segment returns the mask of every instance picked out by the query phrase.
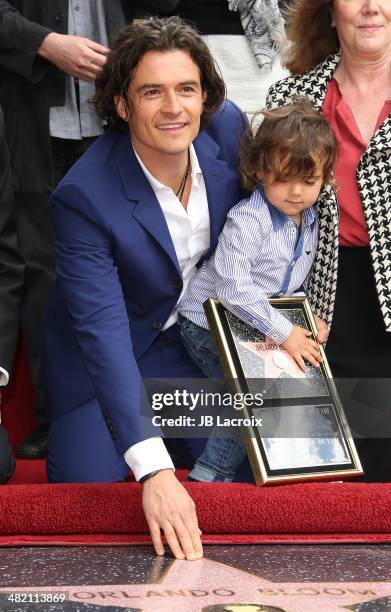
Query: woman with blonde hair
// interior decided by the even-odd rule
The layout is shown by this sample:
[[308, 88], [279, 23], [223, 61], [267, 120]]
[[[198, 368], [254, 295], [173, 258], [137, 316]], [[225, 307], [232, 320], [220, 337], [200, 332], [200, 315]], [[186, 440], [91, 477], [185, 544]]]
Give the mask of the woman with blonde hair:
[[286, 31], [290, 44], [286, 64], [292, 75], [270, 87], [267, 103], [270, 108], [286, 104], [295, 95], [306, 95], [323, 114], [334, 132], [338, 143], [338, 157], [334, 175], [339, 189], [326, 185], [318, 204], [319, 226], [319, 247], [309, 280], [308, 293], [314, 312], [332, 326], [326, 350], [334, 376], [356, 380], [354, 392], [346, 406], [351, 412], [351, 427], [366, 439], [359, 440], [358, 449], [368, 481], [388, 481], [391, 477], [390, 421], [391, 393], [386, 381], [368, 379], [389, 378], [391, 358], [391, 190], [391, 3], [387, 0], [293, 0], [286, 12]]

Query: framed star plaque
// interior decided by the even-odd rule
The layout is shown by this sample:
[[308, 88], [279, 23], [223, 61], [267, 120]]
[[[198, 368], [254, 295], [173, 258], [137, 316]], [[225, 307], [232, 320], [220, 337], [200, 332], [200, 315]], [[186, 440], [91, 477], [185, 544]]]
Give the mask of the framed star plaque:
[[[337, 480], [361, 475], [363, 471], [322, 346], [320, 350], [323, 360], [319, 369], [308, 363], [305, 373], [289, 353], [272, 340], [231, 313], [217, 300], [206, 300], [204, 307], [216, 346], [224, 375], [235, 395], [245, 399], [239, 407], [241, 431], [256, 483], [262, 485], [315, 480]], [[268, 300], [292, 323], [308, 329], [316, 337], [316, 325], [307, 298], [300, 296], [284, 296]]]

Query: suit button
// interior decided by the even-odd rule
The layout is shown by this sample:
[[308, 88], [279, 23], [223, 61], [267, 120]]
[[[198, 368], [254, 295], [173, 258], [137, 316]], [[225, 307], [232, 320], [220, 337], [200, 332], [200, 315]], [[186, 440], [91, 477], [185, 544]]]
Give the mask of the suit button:
[[157, 320], [153, 322], [153, 328], [156, 330], [160, 330], [162, 326], [162, 322]]
[[113, 439], [115, 440], [118, 436], [118, 434], [116, 432], [112, 431], [111, 434]]
[[55, 21], [59, 23], [63, 21], [64, 17], [64, 14], [60, 12], [58, 12], [55, 17]]
[[175, 289], [181, 289], [182, 287], [182, 281], [178, 279], [179, 280], [174, 280], [172, 283], [172, 287]]

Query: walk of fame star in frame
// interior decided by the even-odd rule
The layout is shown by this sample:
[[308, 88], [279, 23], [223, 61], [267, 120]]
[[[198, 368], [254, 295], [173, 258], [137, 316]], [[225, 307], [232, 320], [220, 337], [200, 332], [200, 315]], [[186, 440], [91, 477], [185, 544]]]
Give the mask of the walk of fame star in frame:
[[[307, 363], [306, 372], [302, 371], [289, 353], [261, 332], [235, 316], [217, 300], [208, 300], [203, 304], [218, 352], [223, 372], [231, 387], [233, 392], [263, 398], [262, 404], [246, 402], [239, 409], [248, 425], [242, 425], [242, 434], [257, 486], [313, 480], [339, 480], [344, 478], [361, 476], [363, 471], [322, 345], [320, 349], [323, 360], [319, 369]], [[316, 324], [307, 299], [303, 296], [284, 296], [270, 299], [270, 304], [291, 322], [309, 330], [316, 336]], [[253, 427], [254, 422], [262, 422], [261, 426]]]

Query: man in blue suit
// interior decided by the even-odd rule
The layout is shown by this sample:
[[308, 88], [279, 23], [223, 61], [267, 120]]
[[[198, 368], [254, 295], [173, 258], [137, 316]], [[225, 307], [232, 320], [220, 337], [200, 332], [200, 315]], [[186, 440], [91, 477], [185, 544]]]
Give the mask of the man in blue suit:
[[[161, 438], [152, 430], [150, 418], [141, 415], [142, 378], [196, 378], [202, 376], [183, 347], [176, 321], [176, 306], [197, 265], [214, 250], [229, 208], [241, 197], [237, 167], [239, 141], [246, 123], [238, 107], [224, 100], [224, 86], [202, 37], [177, 17], [135, 23], [123, 29], [112, 48], [98, 83], [94, 107], [110, 128], [75, 165], [58, 186], [53, 197], [56, 231], [58, 280], [49, 308], [46, 338], [46, 381], [52, 420], [48, 460], [48, 479], [59, 482], [107, 482], [124, 480], [130, 467], [143, 486], [143, 506], [157, 555], [163, 553], [161, 529], [176, 558], [198, 559], [202, 550], [194, 502], [174, 475], [173, 464]], [[181, 452], [189, 454], [192, 462], [203, 449], [197, 441], [182, 440]]]

